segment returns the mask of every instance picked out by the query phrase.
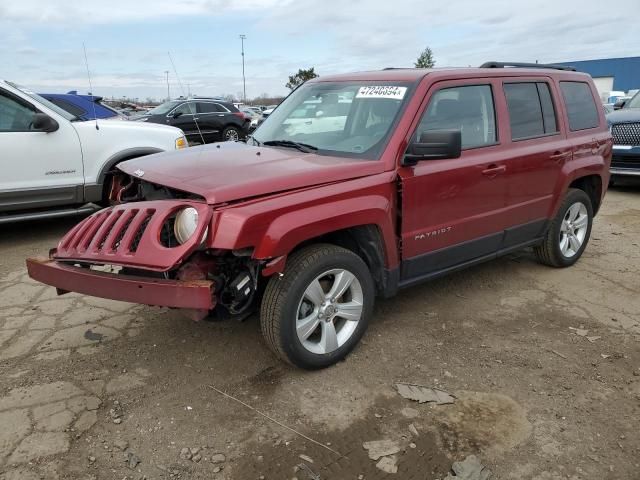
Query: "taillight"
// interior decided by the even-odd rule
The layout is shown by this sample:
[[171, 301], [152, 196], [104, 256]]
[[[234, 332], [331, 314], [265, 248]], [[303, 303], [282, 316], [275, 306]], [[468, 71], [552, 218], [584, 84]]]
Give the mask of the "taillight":
[[234, 115], [238, 117], [243, 120], [247, 120], [250, 118], [244, 113], [239, 111], [237, 112], [233, 112], [233, 116]]

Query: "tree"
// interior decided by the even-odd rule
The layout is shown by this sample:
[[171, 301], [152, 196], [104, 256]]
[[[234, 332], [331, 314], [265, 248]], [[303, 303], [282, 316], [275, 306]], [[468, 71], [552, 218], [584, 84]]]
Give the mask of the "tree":
[[432, 50], [427, 46], [422, 52], [418, 58], [415, 64], [415, 68], [433, 68], [436, 62], [435, 61]]
[[295, 75], [289, 76], [289, 81], [285, 86], [291, 90], [293, 90], [302, 84], [311, 79], [318, 77], [314, 70], [314, 67], [307, 69], [299, 69]]

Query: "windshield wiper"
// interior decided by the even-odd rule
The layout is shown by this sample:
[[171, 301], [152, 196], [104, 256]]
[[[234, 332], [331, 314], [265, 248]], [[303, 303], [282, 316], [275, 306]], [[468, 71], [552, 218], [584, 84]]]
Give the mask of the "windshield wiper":
[[246, 137], [247, 139], [252, 141], [254, 146], [259, 146], [262, 144], [252, 135], [250, 135]]
[[318, 147], [309, 144], [297, 142], [289, 140], [270, 140], [262, 142], [262, 145], [269, 146], [279, 146], [290, 147], [295, 148], [305, 153], [310, 153], [318, 150]]

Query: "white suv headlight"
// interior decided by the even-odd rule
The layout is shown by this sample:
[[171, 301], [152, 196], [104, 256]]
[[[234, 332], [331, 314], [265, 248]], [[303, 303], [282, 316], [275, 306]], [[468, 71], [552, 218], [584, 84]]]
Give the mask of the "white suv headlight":
[[178, 149], [188, 148], [188, 143], [185, 136], [180, 136], [182, 137], [178, 137], [175, 141], [175, 148]]
[[[195, 232], [198, 226], [198, 211], [192, 207], [186, 207], [177, 213], [174, 224], [174, 231], [176, 238], [180, 244], [183, 244], [189, 240]], [[201, 241], [205, 240], [208, 228], [204, 230], [203, 236]]]

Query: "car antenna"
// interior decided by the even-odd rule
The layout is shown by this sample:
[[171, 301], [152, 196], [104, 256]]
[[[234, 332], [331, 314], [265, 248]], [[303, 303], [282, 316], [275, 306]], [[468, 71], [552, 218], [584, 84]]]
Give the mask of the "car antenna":
[[95, 126], [96, 130], [99, 130], [98, 120], [97, 119], [95, 103], [89, 67], [87, 56], [86, 47], [85, 43], [83, 41], [83, 47], [85, 63], [89, 84], [90, 89], [89, 94], [91, 96], [91, 100], [95, 122]]
[[[183, 97], [188, 98], [185, 94], [185, 90], [183, 85], [178, 74], [175, 64], [173, 60], [170, 52], [167, 52], [170, 61], [175, 74], [182, 93]], [[202, 145], [206, 143], [198, 123], [198, 119], [196, 117], [196, 112], [192, 112], [192, 102], [187, 102], [192, 115], [193, 115], [194, 122], [198, 131], [200, 137], [202, 141]]]

